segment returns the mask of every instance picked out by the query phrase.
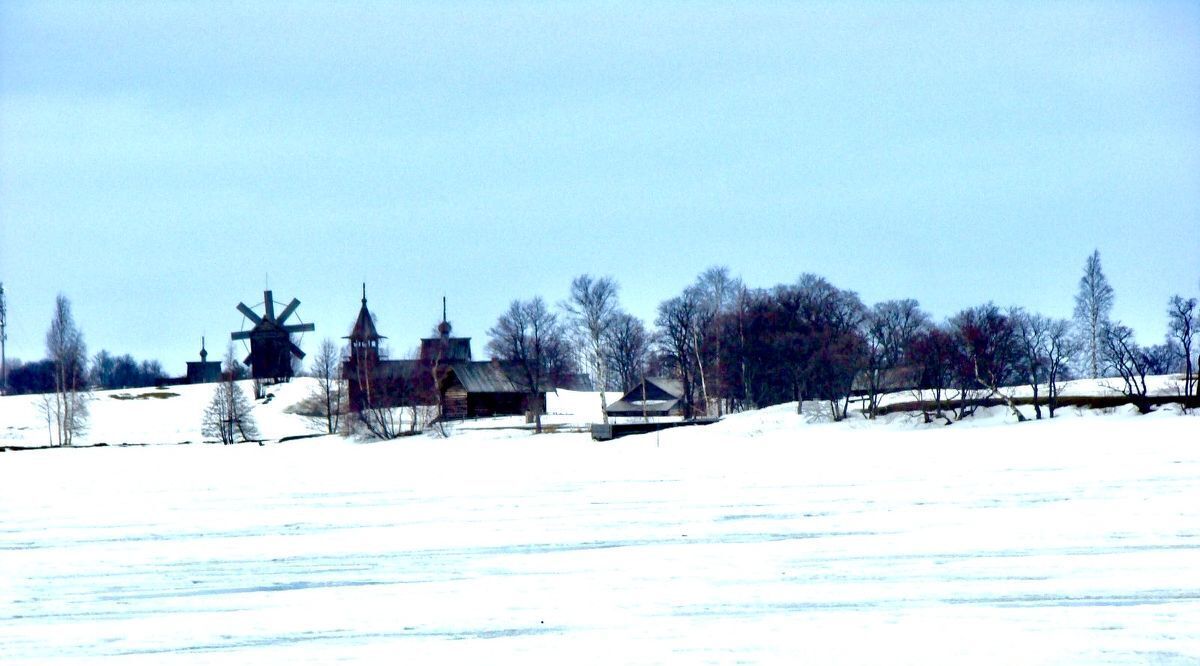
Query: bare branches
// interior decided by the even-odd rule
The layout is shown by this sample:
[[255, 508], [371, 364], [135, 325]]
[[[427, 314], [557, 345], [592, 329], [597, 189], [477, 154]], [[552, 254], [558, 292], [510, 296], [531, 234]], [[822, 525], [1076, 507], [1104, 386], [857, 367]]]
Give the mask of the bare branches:
[[907, 353], [917, 335], [929, 326], [929, 318], [919, 307], [917, 301], [912, 299], [886, 301], [876, 304], [867, 314], [863, 323], [864, 353], [865, 366], [861, 375], [865, 379], [866, 395], [866, 413], [869, 418], [874, 418], [877, 412], [880, 393], [887, 388], [883, 386], [886, 373], [896, 371], [907, 359]]
[[317, 384], [310, 397], [319, 406], [319, 414], [314, 418], [327, 434], [333, 434], [339, 432], [341, 418], [345, 410], [344, 399], [345, 392], [342, 377], [342, 364], [340, 351], [332, 340], [325, 338], [321, 343], [313, 359], [311, 373]]
[[1106, 325], [1100, 337], [1101, 349], [1104, 359], [1123, 381], [1122, 393], [1131, 399], [1142, 413], [1149, 412], [1147, 376], [1150, 372], [1150, 359], [1143, 349], [1136, 343], [1132, 329], [1117, 322]]
[[215, 385], [213, 396], [203, 415], [202, 422], [202, 434], [206, 437], [214, 437], [226, 445], [234, 443], [240, 435], [242, 441], [259, 440], [261, 437], [251, 411], [250, 403], [236, 379], [238, 362], [234, 355], [233, 345], [229, 344], [226, 351], [222, 376], [222, 381]]
[[[1177, 344], [1184, 359], [1184, 395], [1190, 395], [1193, 382], [1195, 378], [1193, 360], [1193, 344], [1195, 339], [1197, 328], [1200, 324], [1197, 319], [1197, 298], [1191, 298], [1185, 299], [1178, 295], [1174, 295], [1169, 301], [1168, 312], [1168, 338]], [[1199, 388], [1196, 394], [1200, 394]]]
[[607, 348], [609, 355], [609, 365], [615, 373], [621, 391], [625, 392], [633, 389], [644, 375], [650, 348], [650, 337], [641, 320], [627, 313], [617, 313], [608, 332]]
[[541, 432], [542, 405], [540, 395], [571, 373], [570, 345], [556, 316], [549, 310], [540, 296], [528, 301], [513, 301], [508, 310], [488, 332], [490, 339], [487, 348], [491, 354], [512, 364], [515, 371], [513, 378], [528, 394], [529, 407], [534, 414], [537, 432]]

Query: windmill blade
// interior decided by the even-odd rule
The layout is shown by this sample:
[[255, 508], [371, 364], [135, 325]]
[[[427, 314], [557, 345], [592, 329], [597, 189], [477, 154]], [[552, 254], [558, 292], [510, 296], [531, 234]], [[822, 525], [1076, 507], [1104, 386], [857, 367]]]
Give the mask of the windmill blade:
[[300, 303], [299, 299], [293, 298], [291, 301], [280, 314], [276, 320], [276, 323], [283, 324], [295, 311], [299, 307]]
[[239, 331], [231, 333], [231, 340], [243, 340], [251, 338], [251, 331]]
[[289, 342], [289, 346], [292, 354], [301, 359], [305, 358], [306, 354], [296, 345], [293, 343]]
[[258, 314], [246, 306], [243, 301], [238, 303], [238, 312], [245, 314], [246, 318], [251, 320], [256, 326], [263, 323], [263, 318], [258, 316]]
[[315, 331], [315, 324], [311, 323], [305, 323], [303, 324], [299, 324], [283, 326], [282, 328], [289, 333], [308, 332]]

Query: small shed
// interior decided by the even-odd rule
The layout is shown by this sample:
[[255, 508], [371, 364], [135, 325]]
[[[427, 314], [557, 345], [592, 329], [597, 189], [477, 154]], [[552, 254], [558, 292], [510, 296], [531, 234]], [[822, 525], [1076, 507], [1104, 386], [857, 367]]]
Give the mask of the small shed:
[[647, 377], [637, 386], [617, 401], [608, 405], [607, 414], [611, 417], [672, 416], [682, 416], [684, 412], [683, 405], [683, 390], [682, 383], [676, 379]]

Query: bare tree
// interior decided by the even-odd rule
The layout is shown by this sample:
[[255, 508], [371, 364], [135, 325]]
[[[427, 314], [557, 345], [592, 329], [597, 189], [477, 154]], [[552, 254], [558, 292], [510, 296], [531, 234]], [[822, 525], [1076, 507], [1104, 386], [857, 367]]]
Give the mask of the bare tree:
[[341, 417], [345, 410], [344, 403], [344, 386], [341, 353], [335, 343], [327, 337], [321, 343], [312, 361], [311, 374], [316, 381], [316, 385], [309, 397], [318, 406], [318, 414], [315, 419], [329, 435], [339, 432]]
[[695, 293], [686, 289], [684, 295], [672, 298], [660, 304], [658, 309], [659, 313], [655, 323], [659, 330], [659, 346], [662, 359], [675, 370], [682, 384], [684, 411], [685, 418], [690, 419], [695, 415], [694, 400], [696, 379], [699, 374], [699, 369], [696, 363], [695, 342], [700, 319], [699, 304], [694, 297]]
[[1013, 325], [1017, 354], [1016, 364], [1019, 373], [1026, 384], [1030, 386], [1036, 419], [1042, 419], [1042, 412], [1039, 397], [1040, 385], [1048, 381], [1050, 319], [1042, 315], [1028, 312], [1018, 307], [1010, 308], [1008, 316]]
[[610, 356], [609, 364], [615, 373], [622, 392], [632, 390], [644, 376], [649, 353], [650, 338], [641, 320], [627, 313], [618, 312], [608, 333], [609, 341], [607, 346]]
[[913, 299], [887, 301], [876, 304], [867, 314], [863, 321], [865, 348], [865, 367], [862, 374], [867, 390], [866, 412], [869, 418], [875, 418], [884, 377], [888, 372], [898, 369], [907, 359], [907, 353], [913, 341], [919, 333], [929, 326], [929, 317], [920, 310], [918, 302]]
[[1150, 411], [1146, 378], [1151, 369], [1151, 359], [1141, 347], [1135, 342], [1133, 330], [1117, 321], [1105, 326], [1100, 337], [1104, 359], [1123, 381], [1123, 387], [1118, 389], [1124, 395], [1130, 398], [1140, 412], [1145, 413]]
[[1056, 319], [1051, 321], [1046, 336], [1046, 358], [1047, 404], [1049, 417], [1054, 418], [1061, 390], [1069, 377], [1071, 360], [1077, 357], [1080, 346], [1080, 340], [1072, 334], [1071, 323], [1065, 319]]
[[87, 359], [86, 347], [82, 334], [74, 322], [70, 301], [60, 293], [56, 299], [55, 312], [46, 336], [47, 358], [54, 363], [55, 392], [49, 404], [56, 428], [58, 444], [62, 446], [70, 446], [75, 436], [82, 433], [86, 428], [88, 412], [87, 403], [89, 398], [86, 381]]
[[1080, 332], [1083, 348], [1092, 378], [1101, 376], [1101, 362], [1103, 358], [1103, 346], [1102, 337], [1108, 322], [1114, 299], [1114, 292], [1102, 271], [1099, 251], [1095, 250], [1085, 263], [1084, 274], [1079, 283], [1079, 289], [1075, 299], [1074, 317]]
[[1183, 392], [1185, 396], [1192, 393], [1191, 389], [1194, 376], [1194, 371], [1192, 351], [1198, 324], [1196, 311], [1197, 307], [1197, 299], [1193, 298], [1185, 299], [1178, 295], [1174, 295], [1170, 300], [1168, 311], [1169, 320], [1168, 337], [1177, 344], [1183, 356], [1185, 376]]
[[[953, 423], [943, 410], [943, 397], [948, 387], [953, 383], [957, 368], [962, 365], [961, 350], [952, 334], [940, 326], [931, 326], [928, 330], [918, 333], [912, 341], [909, 350], [909, 356], [918, 373], [918, 388], [916, 393], [921, 406], [925, 423], [931, 423], [934, 417], [944, 419], [947, 425]], [[933, 398], [933, 409], [931, 413], [927, 406], [925, 395], [926, 390], [930, 392]]]
[[594, 279], [588, 274], [577, 276], [572, 282], [568, 300], [560, 306], [568, 313], [572, 325], [580, 342], [584, 358], [599, 388], [603, 422], [608, 424], [607, 403], [605, 392], [609, 389], [608, 372], [610, 332], [618, 312], [617, 299], [618, 285], [611, 276]]
[[534, 415], [536, 432], [542, 432], [542, 412], [541, 395], [571, 373], [571, 350], [565, 333], [557, 318], [547, 307], [540, 296], [528, 301], [513, 301], [508, 309], [488, 332], [490, 339], [487, 348], [491, 354], [512, 364], [515, 368], [515, 381], [528, 393], [528, 406]]
[[965, 374], [973, 378], [977, 386], [987, 390], [989, 395], [1001, 399], [1020, 422], [1027, 420], [1017, 407], [1011, 396], [1001, 390], [1013, 377], [1018, 360], [1017, 338], [1012, 321], [990, 302], [981, 306], [964, 310], [954, 317], [951, 323], [956, 329], [966, 357]]
[[202, 434], [206, 437], [216, 437], [225, 445], [234, 443], [239, 435], [243, 441], [257, 440], [261, 437], [252, 414], [249, 401], [236, 379], [238, 362], [234, 355], [233, 345], [229, 344], [225, 355], [222, 380], [215, 385], [213, 396], [202, 417]]

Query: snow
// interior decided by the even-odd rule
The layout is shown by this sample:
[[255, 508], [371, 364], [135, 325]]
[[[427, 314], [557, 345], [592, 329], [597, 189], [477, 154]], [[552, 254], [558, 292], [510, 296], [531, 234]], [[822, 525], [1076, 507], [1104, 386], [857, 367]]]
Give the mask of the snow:
[[[1101, 414], [1070, 409], [1054, 420], [1015, 424], [1001, 407], [950, 427], [922, 425], [909, 416], [827, 423], [818, 405], [785, 405], [731, 416], [712, 426], [681, 428], [596, 444], [584, 433], [531, 434], [518, 417], [456, 428], [448, 438], [425, 436], [387, 442], [350, 441], [335, 437], [277, 442], [308, 429], [303, 419], [284, 410], [308, 392], [298, 381], [255, 408], [266, 446], [199, 444], [199, 415], [212, 387], [176, 387], [179, 396], [125, 400], [97, 394], [88, 442], [194, 443], [0, 453], [0, 662], [37, 664], [132, 663], [702, 663], [1197, 663], [1200, 653], [1200, 418], [1169, 408], [1143, 417], [1128, 409]], [[0, 399], [0, 442], [41, 443], [34, 400], [21, 396]], [[547, 419], [564, 425], [583, 421], [597, 395], [553, 396]]]

